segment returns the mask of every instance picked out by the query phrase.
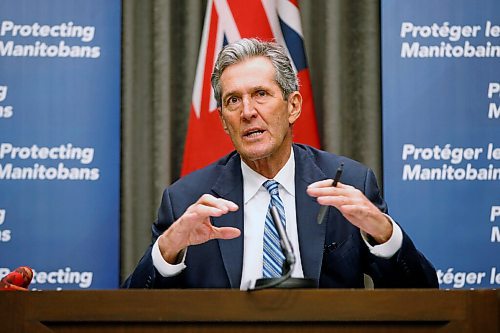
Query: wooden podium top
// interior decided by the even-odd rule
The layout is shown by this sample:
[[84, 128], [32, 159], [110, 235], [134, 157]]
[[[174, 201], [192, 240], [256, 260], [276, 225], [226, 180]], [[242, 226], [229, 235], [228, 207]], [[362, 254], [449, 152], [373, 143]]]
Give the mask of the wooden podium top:
[[126, 290], [0, 292], [0, 326], [4, 332], [202, 332], [260, 331], [319, 332], [327, 331], [354, 332], [499, 332], [499, 304], [500, 292], [492, 290], [462, 291], [427, 290], [342, 290], [326, 289], [304, 290], [269, 290], [250, 292], [211, 289], [213, 290]]

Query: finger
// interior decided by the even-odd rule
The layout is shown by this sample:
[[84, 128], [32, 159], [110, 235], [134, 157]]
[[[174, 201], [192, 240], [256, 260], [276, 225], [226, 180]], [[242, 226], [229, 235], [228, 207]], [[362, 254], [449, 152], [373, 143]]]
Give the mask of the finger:
[[232, 239], [240, 236], [241, 232], [239, 229], [232, 227], [213, 227], [213, 232], [211, 236], [212, 239]]
[[183, 213], [184, 220], [191, 221], [198, 221], [202, 222], [206, 219], [210, 217], [218, 217], [223, 215], [227, 213], [228, 212], [218, 208], [201, 205], [196, 205], [192, 207], [184, 214]]
[[343, 184], [339, 182], [337, 187], [332, 187], [328, 188], [330, 191], [319, 192], [319, 194], [328, 195], [335, 195], [349, 197], [354, 199], [355, 198], [361, 200], [366, 198], [364, 194], [358, 189], [350, 185]]
[[339, 208], [344, 205], [354, 205], [355, 203], [351, 198], [343, 196], [321, 196], [317, 198], [317, 202], [322, 205], [335, 206], [333, 207]]
[[308, 188], [307, 191], [308, 194], [313, 197], [330, 196], [354, 196], [355, 192], [352, 190], [355, 188], [349, 187], [342, 187], [344, 188], [335, 187], [329, 186], [331, 187], [312, 188]]
[[333, 182], [333, 179], [326, 179], [324, 180], [318, 181], [309, 185], [307, 188], [308, 189], [313, 188], [317, 188], [328, 187], [332, 186]]
[[217, 217], [227, 213], [230, 211], [235, 211], [239, 208], [237, 205], [230, 201], [214, 197], [210, 195], [203, 195], [197, 202], [188, 207], [185, 213], [190, 213], [200, 215], [198, 216], [206, 217], [210, 216]]
[[209, 217], [219, 217], [226, 214], [230, 211], [234, 211], [238, 209], [238, 206], [232, 202], [224, 199], [216, 198], [208, 194], [202, 196], [197, 202], [189, 207], [180, 219], [181, 225], [184, 226], [183, 230], [195, 228], [198, 226], [205, 223], [211, 227]]
[[208, 194], [203, 194], [200, 198], [196, 203], [205, 205], [218, 208], [227, 211], [235, 211], [239, 208], [238, 207], [234, 202], [220, 198], [217, 198], [212, 195]]
[[320, 188], [309, 188], [307, 189], [307, 193], [311, 196], [316, 197], [327, 196], [331, 196], [338, 195], [338, 192], [335, 191], [335, 188], [331, 187], [322, 187]]
[[340, 189], [349, 190], [356, 190], [356, 188], [354, 186], [339, 182], [338, 181], [336, 188]]

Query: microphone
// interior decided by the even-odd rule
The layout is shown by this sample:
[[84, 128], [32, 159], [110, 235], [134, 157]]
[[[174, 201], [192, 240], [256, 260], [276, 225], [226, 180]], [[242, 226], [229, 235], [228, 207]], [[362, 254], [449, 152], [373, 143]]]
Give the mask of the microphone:
[[257, 280], [253, 289], [248, 289], [248, 291], [252, 291], [273, 288], [317, 288], [314, 279], [302, 278], [292, 278], [291, 275], [296, 262], [296, 258], [294, 253], [292, 244], [281, 221], [279, 214], [275, 206], [271, 206], [270, 210], [273, 221], [280, 237], [280, 246], [285, 257], [285, 261], [283, 265], [283, 270], [284, 274], [278, 278], [262, 278]]
[[280, 242], [281, 248], [285, 256], [285, 262], [288, 266], [290, 272], [293, 271], [294, 266], [296, 261], [296, 259], [291, 242], [283, 226], [277, 210], [275, 206], [271, 206], [271, 215], [276, 228], [280, 237]]
[[17, 268], [13, 271], [8, 274], [0, 280], [0, 291], [5, 290], [15, 290], [28, 291], [27, 286], [28, 287], [33, 277], [33, 272], [31, 268], [26, 266], [22, 266]]

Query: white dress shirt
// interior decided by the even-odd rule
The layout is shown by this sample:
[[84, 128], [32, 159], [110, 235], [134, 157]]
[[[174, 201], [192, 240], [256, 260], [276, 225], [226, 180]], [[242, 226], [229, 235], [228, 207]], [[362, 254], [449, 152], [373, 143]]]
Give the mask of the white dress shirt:
[[[271, 198], [270, 194], [262, 184], [269, 179], [254, 171], [242, 161], [241, 166], [243, 176], [244, 208], [244, 246], [242, 278], [240, 286], [241, 291], [254, 286], [255, 280], [263, 276], [263, 243], [265, 220]], [[295, 208], [295, 184], [294, 180], [295, 168], [294, 154], [292, 149], [290, 158], [284, 166], [273, 179], [279, 183], [278, 189], [279, 195], [284, 205], [286, 224], [286, 230], [292, 245], [296, 258], [296, 263], [291, 275], [294, 277], [303, 277], [303, 273], [299, 246], [298, 233]]]
[[[241, 166], [243, 178], [244, 228], [244, 245], [242, 279], [240, 285], [240, 290], [245, 290], [254, 285], [255, 280], [262, 277], [263, 253], [263, 239], [265, 219], [270, 201], [270, 193], [261, 185], [268, 179], [257, 173], [242, 161]], [[278, 188], [280, 197], [284, 205], [286, 221], [286, 230], [291, 241], [296, 258], [296, 263], [292, 273], [292, 277], [304, 277], [303, 272], [300, 253], [295, 207], [295, 166], [294, 153], [292, 148], [290, 157], [285, 165], [274, 178], [279, 184]], [[401, 228], [387, 215], [393, 226], [393, 232], [390, 239], [383, 244], [372, 246], [369, 242], [366, 234], [361, 232], [362, 237], [372, 254], [384, 258], [391, 258], [401, 247], [403, 238]], [[158, 240], [153, 244], [152, 253], [153, 264], [160, 274], [165, 277], [177, 275], [187, 267], [184, 263], [186, 252], [185, 250], [180, 264], [172, 265], [165, 261], [161, 255], [158, 245]]]

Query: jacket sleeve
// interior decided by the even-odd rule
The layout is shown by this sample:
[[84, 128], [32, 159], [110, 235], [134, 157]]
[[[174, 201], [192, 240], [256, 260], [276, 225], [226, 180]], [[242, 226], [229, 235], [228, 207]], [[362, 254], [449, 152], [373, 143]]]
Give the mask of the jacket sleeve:
[[182, 287], [182, 272], [177, 276], [165, 278], [159, 273], [154, 266], [151, 254], [152, 246], [158, 237], [169, 227], [175, 222], [176, 218], [168, 187], [163, 193], [161, 205], [158, 214], [158, 218], [152, 227], [152, 240], [151, 244], [148, 248], [132, 273], [124, 282], [121, 286], [121, 288], [178, 288]]
[[[427, 260], [423, 254], [418, 251], [410, 238], [403, 230], [403, 240], [401, 248], [392, 257], [388, 259], [377, 257], [371, 254], [368, 255], [368, 261], [366, 269], [366, 273], [372, 277], [375, 287], [382, 288], [439, 288], [436, 272], [432, 264]], [[380, 193], [375, 176], [369, 168], [366, 177], [364, 192], [368, 199], [372, 201], [381, 211], [387, 214], [388, 212], [387, 206]]]

